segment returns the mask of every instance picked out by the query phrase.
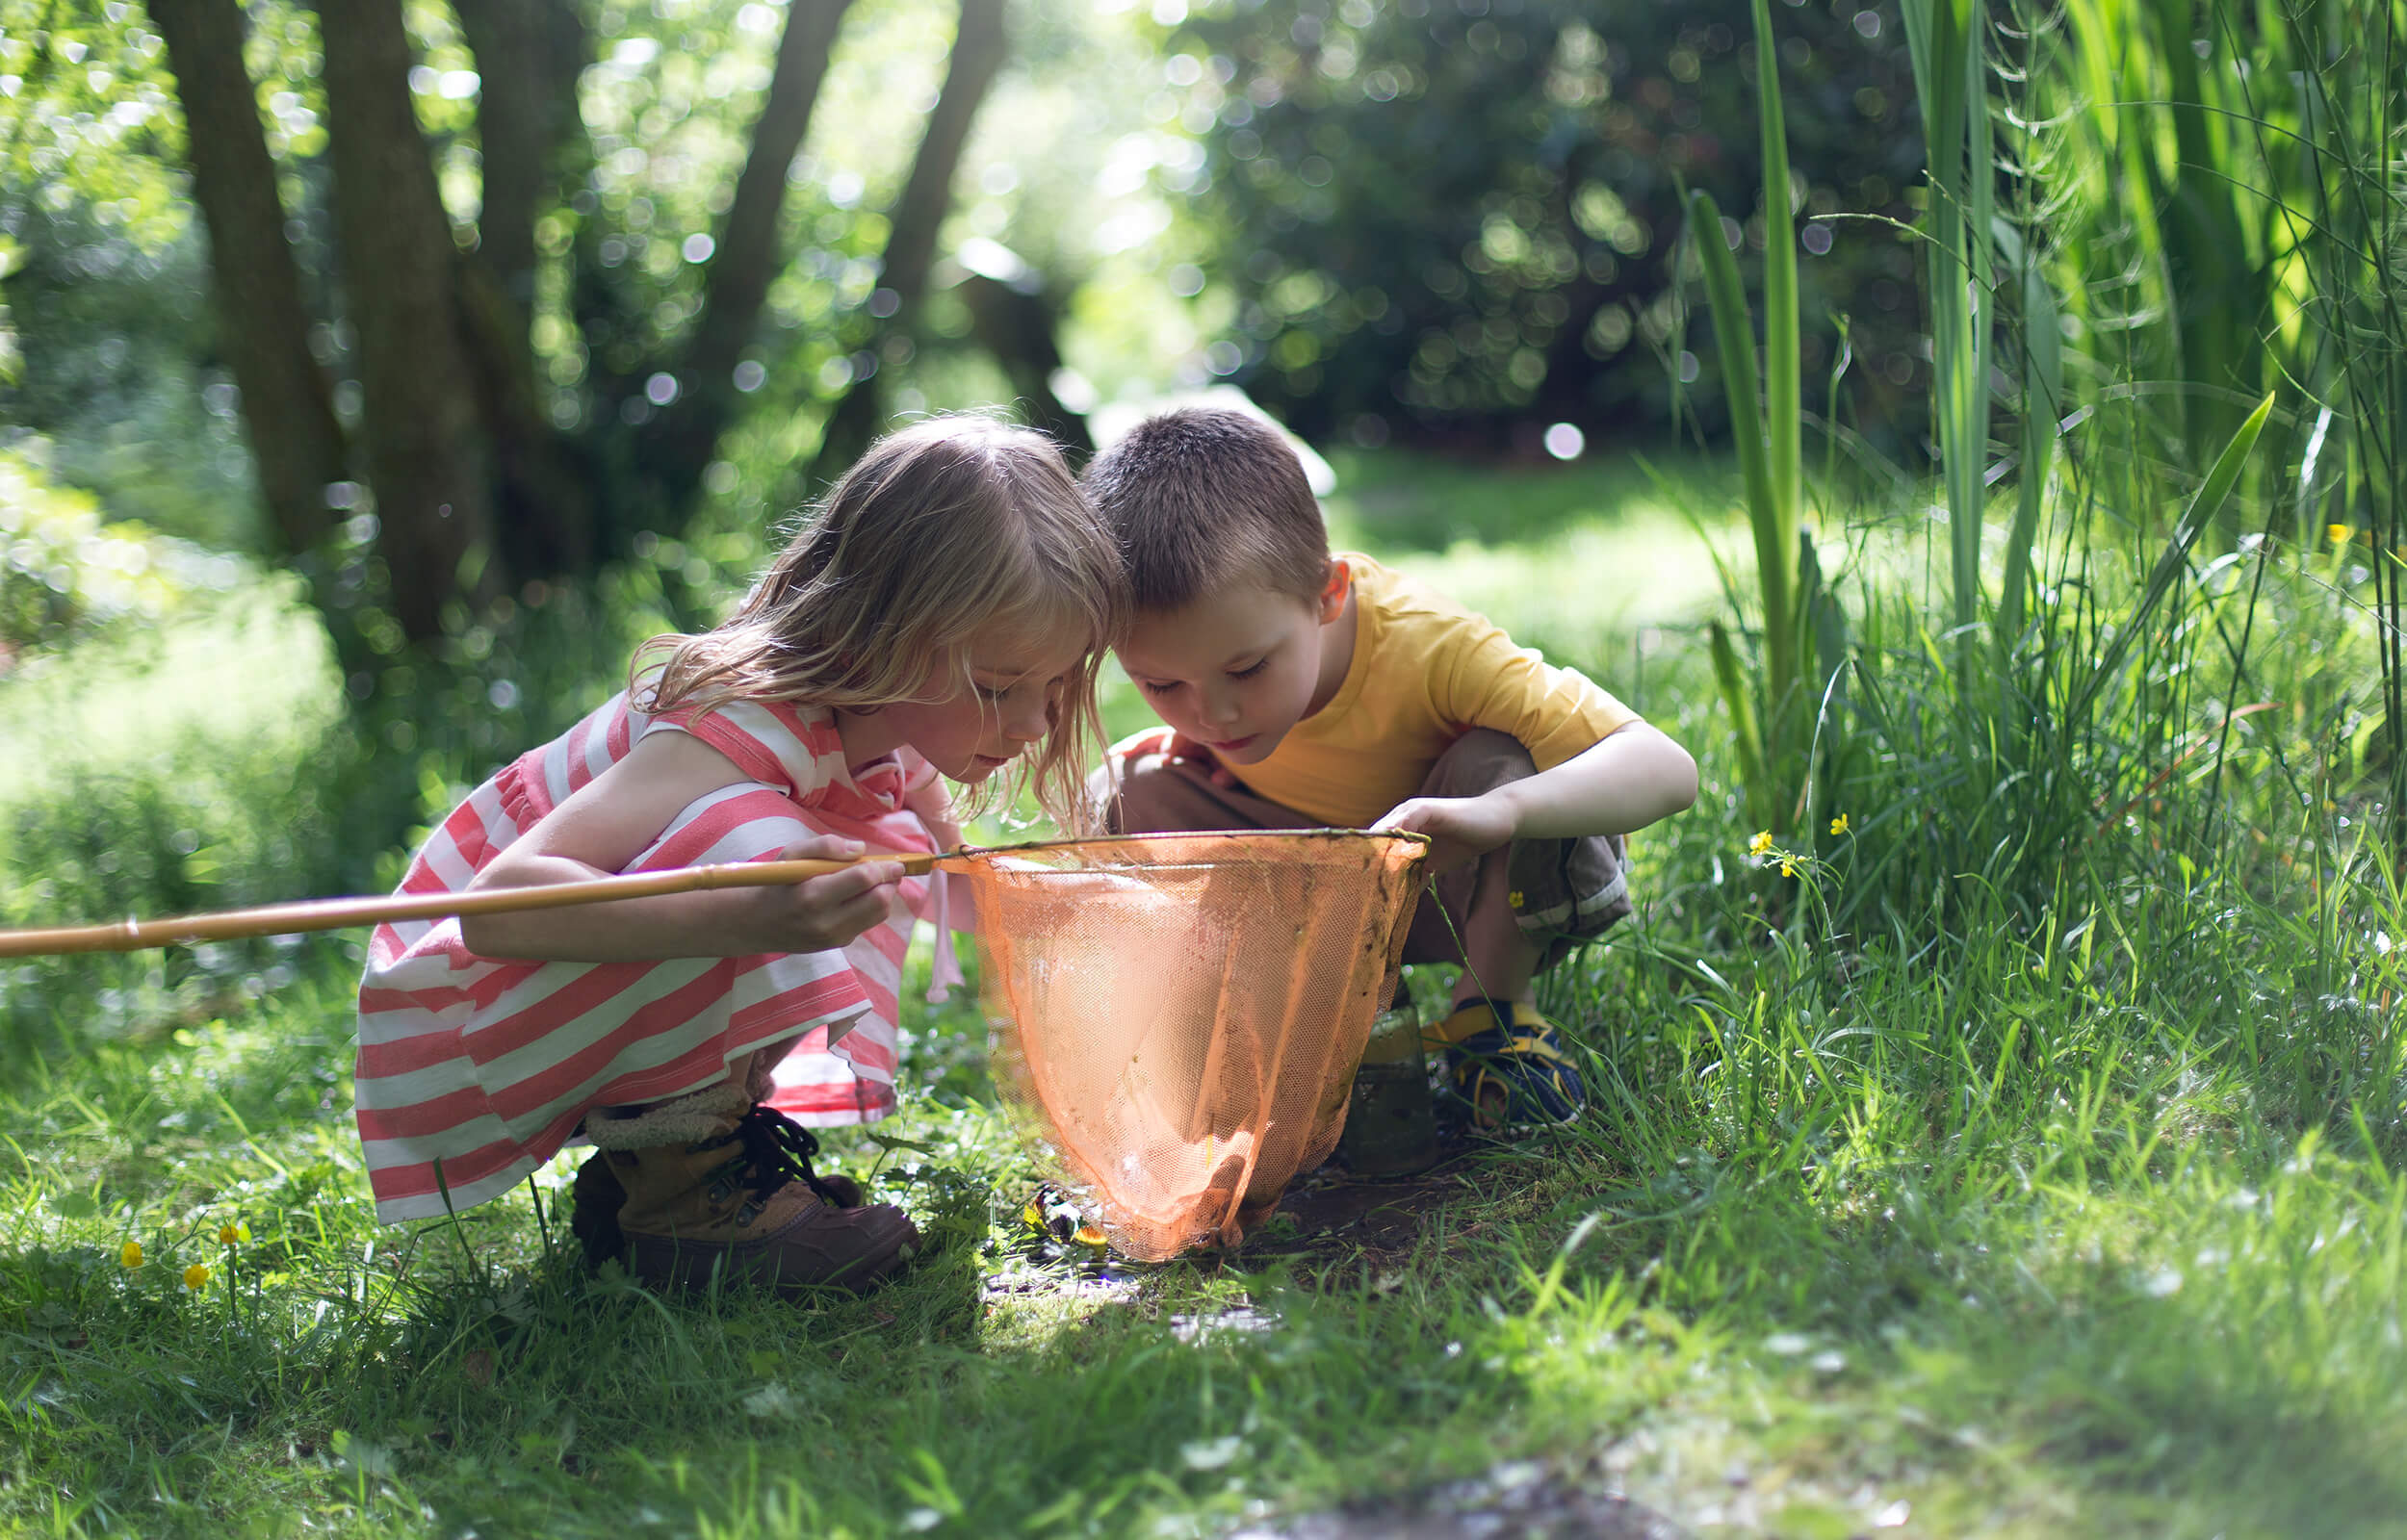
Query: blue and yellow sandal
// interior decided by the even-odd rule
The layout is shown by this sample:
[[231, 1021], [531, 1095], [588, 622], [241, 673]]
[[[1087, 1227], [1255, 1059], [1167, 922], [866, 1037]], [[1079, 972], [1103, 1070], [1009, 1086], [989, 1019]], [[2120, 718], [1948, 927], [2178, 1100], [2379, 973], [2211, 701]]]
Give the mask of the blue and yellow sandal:
[[1490, 1130], [1514, 1123], [1570, 1120], [1588, 1100], [1583, 1079], [1562, 1044], [1559, 1030], [1531, 1005], [1480, 998], [1466, 1001], [1447, 1018], [1428, 1031], [1429, 1047], [1444, 1047], [1448, 1087], [1475, 1129]]

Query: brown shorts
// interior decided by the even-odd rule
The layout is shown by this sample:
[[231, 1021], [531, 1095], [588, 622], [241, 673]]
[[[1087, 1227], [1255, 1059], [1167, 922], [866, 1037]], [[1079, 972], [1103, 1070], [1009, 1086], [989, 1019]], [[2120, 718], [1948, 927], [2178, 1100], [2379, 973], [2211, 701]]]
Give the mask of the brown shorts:
[[[1623, 836], [1600, 836], [1517, 841], [1511, 847], [1507, 897], [1516, 922], [1541, 952], [1540, 968], [1550, 966], [1583, 941], [1598, 936], [1630, 913]], [[1209, 763], [1143, 753], [1108, 759], [1090, 779], [1087, 789], [1104, 828], [1115, 834], [1178, 831], [1266, 830], [1326, 827], [1320, 820], [1255, 795], [1246, 787], [1214, 785]], [[1457, 740], [1436, 761], [1417, 794], [1432, 797], [1473, 797], [1537, 772], [1524, 746], [1503, 733], [1476, 729]], [[1467, 920], [1480, 864], [1472, 861], [1437, 877], [1414, 915], [1404, 957], [1408, 962], [1462, 962], [1458, 936]]]

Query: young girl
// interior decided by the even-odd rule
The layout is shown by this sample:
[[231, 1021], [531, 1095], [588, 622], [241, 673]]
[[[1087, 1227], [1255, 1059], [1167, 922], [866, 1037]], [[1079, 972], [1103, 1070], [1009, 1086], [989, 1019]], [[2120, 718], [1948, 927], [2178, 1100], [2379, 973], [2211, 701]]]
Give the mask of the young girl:
[[[579, 1137], [602, 1151], [578, 1172], [575, 1228], [594, 1261], [618, 1254], [646, 1281], [678, 1286], [718, 1273], [781, 1286], [872, 1283], [909, 1256], [919, 1233], [897, 1208], [861, 1204], [853, 1184], [811, 1171], [816, 1142], [801, 1126], [874, 1121], [893, 1110], [899, 969], [916, 914], [938, 926], [940, 984], [953, 981], [944, 881], [874, 861], [791, 886], [725, 889], [376, 929], [360, 992], [357, 1116], [380, 1219], [428, 1218], [500, 1194]], [[402, 892], [522, 886], [713, 862], [952, 848], [960, 834], [939, 776], [980, 787], [1022, 755], [1047, 810], [1070, 820], [1094, 727], [1094, 675], [1124, 611], [1119, 557], [1049, 440], [977, 417], [930, 420], [882, 440], [836, 487], [730, 621], [703, 636], [658, 638], [637, 654], [629, 690], [478, 788], [415, 855]]]

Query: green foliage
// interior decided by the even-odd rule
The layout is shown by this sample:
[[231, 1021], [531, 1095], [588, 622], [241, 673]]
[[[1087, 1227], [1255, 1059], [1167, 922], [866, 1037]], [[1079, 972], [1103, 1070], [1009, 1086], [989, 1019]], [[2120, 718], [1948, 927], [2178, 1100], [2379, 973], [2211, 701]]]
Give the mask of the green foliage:
[[[29, 196], [53, 213], [85, 202], [101, 221], [124, 230], [147, 247], [162, 244], [183, 229], [187, 212], [166, 160], [180, 151], [180, 130], [160, 38], [130, 17], [132, 7], [81, 0], [7, 0], [0, 4], [0, 208]], [[8, 268], [13, 225], [0, 221], [0, 274]]]
[[96, 499], [53, 481], [44, 444], [35, 441], [0, 451], [0, 675], [31, 654], [55, 649], [120, 619], [156, 620], [194, 593], [231, 585], [241, 565], [159, 537], [141, 525], [104, 522]]
[[[1665, 421], [1652, 353], [1674, 346], [1679, 280], [1668, 261], [1685, 214], [1676, 190], [1684, 180], [1736, 212], [1751, 246], [1765, 244], [1761, 163], [1744, 128], [1753, 109], [1747, 84], [1759, 49], [1739, 0], [1677, 8], [1556, 4], [1467, 9], [1403, 1], [1335, 8], [1280, 3], [1199, 14], [1168, 66], [1187, 116], [1209, 139], [1205, 201], [1223, 227], [1218, 271], [1242, 304], [1225, 363], [1307, 434], [1379, 433], [1385, 423], [1469, 446], [1536, 449], [1514, 425], [1565, 418], [1593, 427]], [[1908, 448], [1919, 406], [1900, 386], [1912, 372], [1907, 255], [1880, 235], [1837, 239], [1821, 218], [1843, 210], [1901, 213], [1919, 162], [1906, 124], [1910, 87], [1892, 12], [1781, 8], [1776, 49], [1804, 102], [1791, 133], [1814, 244], [1800, 300], [1812, 319], [1835, 308], [1858, 316], [1857, 346], [1890, 372], [1858, 376], [1858, 418], [1899, 449]], [[1821, 325], [1808, 349], [1824, 362]]]
[[199, 232], [194, 228], [155, 244], [99, 216], [101, 206], [78, 201], [58, 212], [35, 206], [0, 210], [16, 239], [14, 268], [0, 272], [7, 321], [15, 330], [19, 366], [0, 379], [0, 421], [30, 428], [48, 441], [47, 462], [58, 480], [95, 493], [110, 515], [222, 551], [265, 553], [247, 443], [237, 425], [239, 398], [220, 360], [208, 317], [208, 280]]

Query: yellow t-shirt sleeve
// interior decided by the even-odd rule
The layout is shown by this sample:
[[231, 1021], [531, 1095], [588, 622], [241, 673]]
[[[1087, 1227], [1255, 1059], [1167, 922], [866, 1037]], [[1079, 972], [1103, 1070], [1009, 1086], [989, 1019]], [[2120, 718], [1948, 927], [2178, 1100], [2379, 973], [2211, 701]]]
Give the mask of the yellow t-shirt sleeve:
[[1537, 651], [1516, 647], [1505, 632], [1474, 617], [1469, 635], [1457, 636], [1452, 668], [1436, 671], [1436, 708], [1462, 732], [1483, 727], [1518, 739], [1541, 772], [1569, 759], [1638, 718], [1636, 713], [1576, 670], [1548, 664]]

